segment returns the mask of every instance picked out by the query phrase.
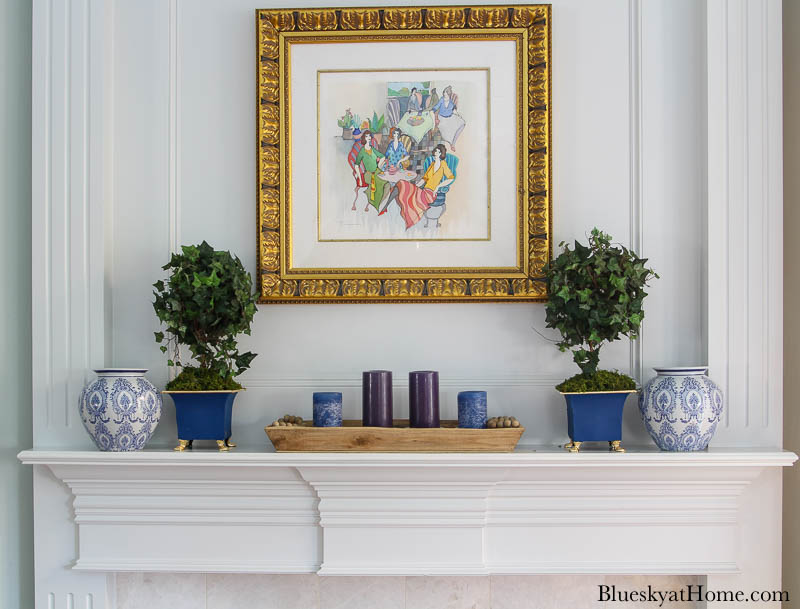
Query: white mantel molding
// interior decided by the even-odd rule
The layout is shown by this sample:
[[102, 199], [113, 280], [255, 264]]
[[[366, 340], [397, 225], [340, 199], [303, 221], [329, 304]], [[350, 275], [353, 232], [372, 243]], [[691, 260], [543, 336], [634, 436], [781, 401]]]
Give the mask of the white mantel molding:
[[207, 451], [180, 454], [167, 451], [108, 453], [81, 451], [25, 451], [18, 456], [24, 463], [46, 467], [71, 490], [78, 541], [74, 569], [86, 571], [146, 571], [308, 573], [331, 575], [542, 573], [654, 573], [721, 574], [739, 571], [740, 529], [749, 525], [738, 507], [743, 492], [766, 469], [792, 465], [797, 456], [780, 450], [716, 450], [699, 453], [630, 452], [625, 454], [590, 452], [574, 455], [553, 449], [507, 454], [345, 454], [241, 452], [223, 454]]

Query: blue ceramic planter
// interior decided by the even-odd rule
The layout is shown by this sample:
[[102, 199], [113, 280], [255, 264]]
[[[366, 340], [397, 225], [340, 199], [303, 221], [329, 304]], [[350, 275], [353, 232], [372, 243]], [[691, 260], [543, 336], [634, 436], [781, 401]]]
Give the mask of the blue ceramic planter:
[[630, 393], [635, 393], [635, 391], [619, 391], [621, 392], [563, 393], [567, 403], [568, 433], [571, 441], [565, 447], [572, 452], [578, 452], [581, 442], [594, 441], [608, 441], [614, 451], [623, 451], [620, 447], [622, 432], [622, 416], [625, 402]]
[[192, 445], [193, 440], [215, 440], [220, 450], [226, 451], [235, 446], [231, 441], [231, 426], [233, 402], [238, 391], [199, 391], [197, 392], [167, 392], [172, 398], [175, 405], [179, 444], [175, 450], [183, 450]]

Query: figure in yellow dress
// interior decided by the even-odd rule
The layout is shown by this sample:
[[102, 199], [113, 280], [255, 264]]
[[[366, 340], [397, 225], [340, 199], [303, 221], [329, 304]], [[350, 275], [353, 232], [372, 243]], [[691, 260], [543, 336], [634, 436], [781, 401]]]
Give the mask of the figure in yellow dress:
[[388, 206], [392, 201], [396, 201], [408, 230], [418, 222], [436, 198], [439, 189], [452, 183], [455, 177], [452, 171], [445, 161], [446, 155], [446, 149], [443, 144], [439, 144], [432, 150], [433, 161], [424, 174], [415, 184], [409, 181], [401, 180], [394, 186], [379, 214], [385, 213]]

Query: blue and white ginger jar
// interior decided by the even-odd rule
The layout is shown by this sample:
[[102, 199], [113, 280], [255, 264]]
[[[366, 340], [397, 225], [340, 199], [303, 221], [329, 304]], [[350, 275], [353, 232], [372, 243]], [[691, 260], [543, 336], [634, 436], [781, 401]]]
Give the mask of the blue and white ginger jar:
[[654, 368], [658, 375], [649, 381], [642, 390], [639, 401], [639, 407], [645, 426], [658, 447], [663, 450], [672, 451], [696, 451], [705, 449], [713, 436], [723, 411], [723, 396], [721, 390], [706, 374], [708, 367], [675, 367], [673, 368]]
[[151, 437], [160, 419], [162, 410], [162, 398], [155, 386], [144, 377], [145, 369], [95, 369], [98, 379], [88, 384], [82, 391], [80, 399], [80, 415], [85, 427], [100, 451], [134, 451], [143, 449]]

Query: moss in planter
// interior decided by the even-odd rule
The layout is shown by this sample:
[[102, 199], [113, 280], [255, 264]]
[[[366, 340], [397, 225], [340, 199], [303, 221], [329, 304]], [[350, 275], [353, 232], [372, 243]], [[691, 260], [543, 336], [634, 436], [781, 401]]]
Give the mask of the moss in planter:
[[605, 370], [599, 370], [593, 375], [578, 374], [566, 380], [562, 383], [556, 386], [557, 391], [565, 393], [582, 393], [589, 392], [635, 390], [636, 388], [635, 382], [631, 377], [617, 372]]
[[232, 391], [242, 389], [242, 386], [232, 378], [220, 376], [218, 372], [210, 369], [205, 369], [196, 367], [186, 366], [180, 374], [173, 380], [167, 384], [166, 389], [169, 391]]

